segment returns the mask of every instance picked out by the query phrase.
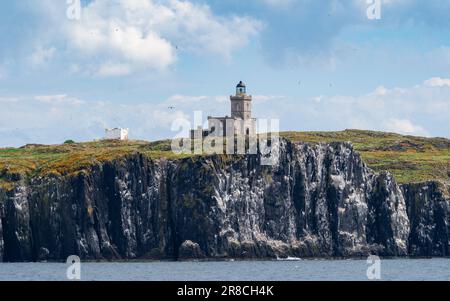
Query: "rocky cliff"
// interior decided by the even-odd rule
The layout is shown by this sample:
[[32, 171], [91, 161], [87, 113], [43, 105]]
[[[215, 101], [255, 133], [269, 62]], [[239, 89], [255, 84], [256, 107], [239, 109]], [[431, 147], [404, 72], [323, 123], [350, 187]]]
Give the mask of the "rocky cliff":
[[408, 215], [411, 222], [408, 249], [408, 253], [414, 256], [450, 256], [450, 196], [450, 188], [436, 182], [428, 182], [426, 183], [410, 184], [402, 185], [402, 189], [404, 193], [407, 205]]
[[152, 160], [139, 153], [93, 166], [90, 171], [67, 176], [21, 177], [19, 186], [11, 191], [0, 191], [0, 260], [9, 261], [59, 260], [71, 255], [78, 255], [84, 259], [125, 259], [250, 258], [357, 256], [372, 254], [391, 256], [407, 256], [449, 255], [450, 209], [448, 194], [436, 183], [398, 186], [390, 173], [374, 174], [362, 161], [359, 154], [347, 143], [314, 144], [294, 143], [281, 139], [280, 144], [280, 160], [277, 166], [261, 166], [261, 155], [233, 156], [215, 156], [168, 160], [164, 159]]

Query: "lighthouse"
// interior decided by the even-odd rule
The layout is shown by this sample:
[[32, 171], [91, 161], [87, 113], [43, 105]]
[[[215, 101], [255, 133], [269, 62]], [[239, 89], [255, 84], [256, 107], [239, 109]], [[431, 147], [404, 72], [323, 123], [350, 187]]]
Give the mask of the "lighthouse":
[[252, 96], [247, 94], [247, 87], [241, 80], [237, 85], [235, 95], [230, 96], [231, 113], [231, 117], [227, 116], [223, 117], [208, 117], [208, 122], [209, 126], [208, 131], [208, 136], [214, 136], [218, 137], [223, 136], [254, 136], [256, 135], [256, 119], [252, 117]]
[[246, 94], [246, 86], [241, 80], [236, 87], [236, 93], [234, 96], [230, 96], [231, 104], [231, 118], [238, 119], [247, 120], [251, 119], [252, 96]]
[[196, 129], [191, 130], [191, 138], [197, 137], [225, 137], [242, 136], [251, 137], [256, 136], [257, 130], [257, 125], [256, 127], [257, 120], [252, 117], [252, 96], [247, 94], [247, 87], [241, 80], [237, 85], [235, 95], [230, 96], [231, 116], [219, 117], [208, 116], [208, 129], [205, 130], [200, 127]]

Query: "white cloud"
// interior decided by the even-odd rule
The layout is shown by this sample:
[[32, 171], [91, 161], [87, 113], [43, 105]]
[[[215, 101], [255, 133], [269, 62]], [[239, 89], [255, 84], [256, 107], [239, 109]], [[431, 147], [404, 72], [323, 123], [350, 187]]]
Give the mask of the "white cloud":
[[410, 120], [404, 119], [397, 119], [393, 118], [385, 122], [384, 127], [387, 131], [389, 131], [402, 134], [412, 135], [416, 135], [429, 136], [429, 133], [420, 126], [416, 125], [413, 124]]
[[319, 103], [323, 100], [324, 96], [322, 95], [318, 96], [316, 96], [312, 98], [312, 101], [316, 103]]
[[85, 104], [85, 101], [72, 97], [70, 97], [65, 94], [61, 94], [57, 95], [44, 95], [36, 96], [33, 98], [40, 102], [50, 104], [57, 104], [74, 105], [78, 105]]
[[[107, 102], [82, 100], [65, 94], [51, 94], [27, 97], [10, 95], [0, 96], [0, 146], [17, 146], [29, 143], [59, 143], [67, 139], [82, 141], [102, 138], [104, 128], [119, 127], [131, 128], [131, 138], [150, 140], [172, 138], [175, 133], [170, 130], [172, 121], [179, 117], [192, 120], [194, 111], [202, 111], [204, 120], [208, 116], [224, 116], [230, 114], [229, 98], [225, 96], [199, 96], [175, 95], [154, 105], [148, 102], [132, 105]], [[336, 95], [332, 96], [322, 95], [305, 101], [284, 97], [259, 95], [253, 107], [253, 116], [259, 118], [279, 118], [281, 130], [337, 130], [352, 128], [387, 131], [410, 135], [450, 137], [450, 129], [447, 124], [450, 114], [450, 86], [430, 86], [424, 83], [408, 88], [396, 88], [378, 87], [371, 92], [360, 96]]]
[[[177, 109], [181, 109], [187, 112], [199, 111], [203, 111], [205, 115], [213, 114], [215, 116], [223, 116], [230, 115], [230, 97], [225, 95], [209, 96], [199, 96], [177, 95], [173, 95], [166, 100], [162, 105], [172, 106]], [[269, 95], [255, 95], [253, 98], [253, 105], [254, 107], [264, 103], [265, 104], [269, 104], [276, 105], [276, 101], [281, 103], [286, 98], [285, 96]]]
[[55, 47], [42, 47], [40, 46], [34, 51], [28, 59], [32, 66], [37, 67], [35, 66], [40, 66], [51, 60], [53, 58], [57, 51]]
[[[59, 39], [59, 45], [66, 45], [65, 58], [69, 63], [79, 66], [78, 70], [91, 70], [87, 72], [99, 76], [120, 76], [145, 70], [151, 70], [162, 71], [173, 65], [177, 60], [179, 51], [200, 54], [214, 54], [229, 60], [235, 50], [245, 46], [253, 36], [257, 35], [262, 27], [260, 22], [249, 17], [231, 16], [224, 17], [215, 15], [207, 5], [195, 4], [190, 1], [172, 0], [165, 1], [149, 0], [118, 0], [113, 2], [105, 0], [94, 0], [83, 7], [80, 21], [66, 20], [64, 14], [54, 9], [55, 1], [43, 0], [43, 13], [47, 13], [57, 29], [44, 34], [52, 41]], [[54, 49], [41, 48], [32, 55], [32, 62], [41, 63], [49, 59], [54, 53]]]
[[69, 138], [78, 141], [86, 141], [103, 138], [104, 128], [121, 127], [130, 128], [131, 139], [139, 139], [152, 140], [170, 138], [176, 134], [170, 130], [172, 121], [179, 118], [189, 119], [190, 115], [186, 114], [180, 109], [171, 110], [166, 106], [165, 102], [155, 105], [144, 103], [134, 105], [122, 104], [115, 104], [110, 102], [82, 100], [65, 94], [58, 95], [20, 96], [10, 96], [0, 97], [0, 104], [2, 108], [0, 112], [0, 147], [11, 146], [19, 146], [30, 143], [39, 143], [50, 144], [61, 143]]
[[387, 131], [404, 134], [426, 136], [441, 136], [450, 137], [450, 128], [448, 124], [450, 113], [450, 89], [445, 80], [430, 79], [421, 84], [410, 87], [400, 87], [390, 88], [383, 86], [379, 86], [372, 91], [363, 95], [321, 95], [304, 100], [288, 98], [282, 100], [282, 105], [276, 106], [271, 103], [264, 103], [254, 106], [255, 117], [280, 118], [280, 125], [283, 130], [342, 130], [348, 128]]
[[[262, 14], [268, 21], [267, 29], [262, 36], [261, 45], [269, 63], [277, 67], [282, 63], [288, 65], [297, 64], [309, 66], [312, 61], [315, 68], [321, 65], [327, 68], [333, 68], [335, 64], [339, 65], [344, 53], [347, 57], [356, 51], [342, 51], [342, 42], [347, 41], [349, 36], [355, 36], [355, 31], [370, 35], [372, 31], [385, 30], [399, 30], [415, 28], [426, 28], [432, 32], [438, 27], [440, 34], [448, 35], [450, 26], [449, 17], [443, 12], [450, 11], [450, 2], [443, 0], [433, 0], [429, 1], [417, 0], [382, 0], [382, 11], [380, 23], [367, 19], [367, 10], [370, 5], [366, 0], [323, 0], [319, 1], [303, 0], [260, 0], [264, 5], [258, 6], [258, 10], [263, 10]], [[383, 43], [377, 39], [357, 42], [358, 46], [369, 45], [378, 50]], [[407, 55], [403, 55], [402, 60], [419, 51], [405, 48]], [[385, 45], [392, 44], [392, 37], [383, 40]], [[448, 64], [450, 57], [447, 48], [446, 55]], [[402, 38], [397, 36], [396, 41], [401, 44]], [[366, 53], [365, 57], [371, 56]]]
[[169, 105], [190, 105], [208, 100], [208, 96], [194, 96], [178, 95], [174, 95], [170, 97], [169, 97], [167, 101], [165, 102]]
[[186, 113], [188, 115], [193, 115], [194, 111], [201, 111], [205, 120], [206, 120], [207, 116], [223, 116], [230, 115], [230, 106], [229, 97], [223, 96], [203, 96], [174, 95], [170, 97], [159, 106], [162, 108], [168, 108], [171, 110], [179, 110]]
[[[105, 128], [119, 127], [130, 128], [130, 135], [132, 139], [154, 140], [172, 138], [176, 133], [171, 131], [172, 121], [181, 118], [193, 121], [194, 111], [202, 111], [204, 122], [208, 116], [223, 116], [230, 115], [230, 104], [228, 96], [204, 96], [174, 95], [165, 100], [155, 104], [148, 102], [131, 105], [123, 103], [114, 103], [106, 101], [93, 101], [83, 100], [63, 93], [61, 94], [54, 94], [30, 96], [0, 96], [0, 102], [2, 109], [0, 113], [0, 146], [19, 146], [29, 143], [42, 143], [47, 144], [60, 143], [68, 139], [73, 139], [77, 141], [87, 141], [102, 138], [103, 132]], [[277, 96], [267, 96], [261, 95], [256, 97], [263, 104], [268, 104], [272, 101], [280, 98]]]
[[19, 101], [19, 98], [15, 97], [0, 97], [0, 103], [5, 102], [3, 103], [10, 102], [15, 102]]
[[232, 16], [223, 17], [214, 15], [208, 6], [194, 4], [188, 1], [169, 0], [164, 9], [168, 10], [165, 17], [154, 24], [155, 30], [175, 43], [180, 49], [185, 49], [199, 53], [215, 53], [229, 59], [233, 51], [246, 45], [251, 37], [257, 35], [262, 28], [262, 23], [254, 19], [248, 17]]
[[[253, 102], [255, 105], [267, 102], [272, 102], [272, 104], [274, 104], [273, 102], [278, 101], [282, 102], [286, 97], [285, 96], [269, 95], [257, 95], [253, 96]], [[276, 103], [275, 104], [276, 106]]]
[[[107, 62], [109, 63], [105, 63], [99, 67], [99, 69], [97, 73], [97, 75], [102, 77], [113, 76], [120, 76], [129, 74], [131, 72], [131, 68], [130, 65], [121, 63], [115, 63]], [[74, 71], [77, 69], [73, 69]]]
[[222, 95], [220, 96], [215, 96], [215, 98], [216, 102], [224, 104], [222, 103], [228, 103], [230, 100], [231, 99], [227, 96]]
[[424, 82], [425, 85], [431, 87], [446, 87], [444, 86], [450, 87], [450, 79], [447, 79], [438, 77], [434, 77]]
[[385, 96], [388, 92], [388, 91], [384, 86], [380, 86], [376, 88], [372, 94], [375, 96]]

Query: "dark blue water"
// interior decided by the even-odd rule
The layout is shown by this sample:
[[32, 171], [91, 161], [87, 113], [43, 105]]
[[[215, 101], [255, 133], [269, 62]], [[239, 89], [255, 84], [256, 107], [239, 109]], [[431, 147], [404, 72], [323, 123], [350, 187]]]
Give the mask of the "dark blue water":
[[[138, 262], [116, 263], [81, 263], [81, 280], [123, 280], [128, 281], [137, 280], [200, 281], [212, 280], [221, 281], [251, 281], [255, 280], [268, 281], [286, 280], [290, 281], [303, 280], [367, 280], [367, 269], [370, 265], [364, 260], [293, 260], [291, 261], [240, 261], [218, 262]], [[381, 280], [445, 280], [450, 281], [450, 259], [394, 259], [381, 261]], [[0, 280], [48, 280], [65, 281], [67, 265], [56, 263], [0, 263]]]

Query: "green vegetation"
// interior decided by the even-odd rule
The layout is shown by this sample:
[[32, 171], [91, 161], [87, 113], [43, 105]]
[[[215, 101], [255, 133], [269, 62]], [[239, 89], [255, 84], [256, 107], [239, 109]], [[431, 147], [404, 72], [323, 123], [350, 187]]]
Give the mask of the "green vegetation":
[[[347, 130], [340, 132], [285, 132], [280, 135], [293, 141], [317, 143], [321, 142], [350, 141], [361, 154], [366, 163], [373, 169], [377, 171], [386, 170], [392, 172], [400, 183], [417, 182], [432, 180], [439, 180], [445, 183], [450, 183], [450, 139], [440, 138], [428, 138], [405, 136], [389, 133], [353, 130]], [[192, 155], [177, 155], [172, 152], [170, 139], [156, 142], [136, 141], [99, 141], [83, 143], [66, 143], [62, 145], [29, 145], [19, 148], [8, 148], [0, 149], [0, 187], [6, 189], [13, 189], [14, 174], [25, 174], [30, 176], [57, 175], [66, 175], [84, 171], [89, 171], [92, 166], [102, 162], [118, 159], [134, 153], [141, 153], [153, 159], [162, 158], [174, 159], [188, 157]], [[223, 156], [224, 161], [228, 156]]]
[[356, 130], [347, 130], [339, 132], [289, 132], [281, 133], [281, 136], [293, 141], [314, 142], [314, 143], [321, 142], [348, 141], [352, 142], [356, 150], [360, 152], [363, 159], [369, 167], [376, 171], [386, 170], [392, 172], [399, 183], [421, 182], [431, 180], [438, 180], [445, 183], [450, 183], [450, 139], [442, 138], [428, 138], [411, 136], [407, 136], [391, 133]]
[[25, 174], [31, 176], [43, 176], [52, 174], [57, 175], [66, 175], [83, 171], [89, 171], [92, 166], [102, 162], [118, 159], [134, 153], [141, 153], [151, 158], [182, 158], [184, 155], [177, 155], [172, 152], [170, 146], [170, 141], [162, 141], [149, 143], [144, 141], [121, 141], [104, 140], [84, 143], [67, 143], [60, 145], [29, 145], [19, 148], [6, 148], [0, 149], [0, 187], [8, 190], [13, 188], [12, 182], [15, 174]]

